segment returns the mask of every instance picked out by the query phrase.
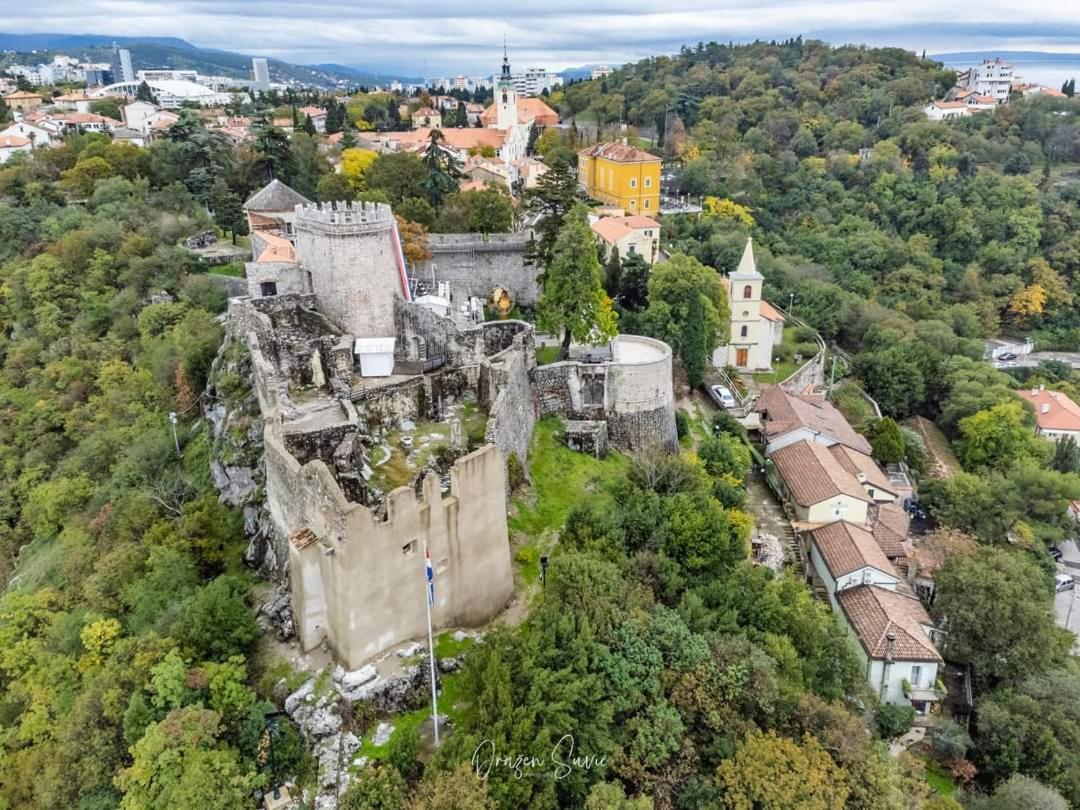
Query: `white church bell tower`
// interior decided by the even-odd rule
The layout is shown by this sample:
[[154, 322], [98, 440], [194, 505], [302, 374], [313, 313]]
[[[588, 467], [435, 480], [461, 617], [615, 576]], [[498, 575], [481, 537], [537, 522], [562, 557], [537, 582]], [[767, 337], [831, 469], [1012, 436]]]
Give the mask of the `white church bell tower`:
[[505, 41], [504, 43], [504, 56], [501, 74], [495, 92], [495, 99], [497, 110], [496, 128], [506, 130], [518, 124], [518, 118], [516, 98], [516, 92], [509, 65]]

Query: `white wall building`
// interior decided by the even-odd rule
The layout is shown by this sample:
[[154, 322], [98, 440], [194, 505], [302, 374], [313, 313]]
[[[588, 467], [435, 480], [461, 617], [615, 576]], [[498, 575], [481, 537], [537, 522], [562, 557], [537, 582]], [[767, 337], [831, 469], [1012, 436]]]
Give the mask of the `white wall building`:
[[967, 72], [966, 89], [970, 90], [979, 95], [992, 96], [1001, 104], [1007, 103], [1013, 80], [1013, 65], [998, 58], [984, 60], [981, 64], [973, 67]]
[[264, 92], [270, 90], [270, 76], [267, 58], [252, 58], [253, 88]]
[[758, 271], [752, 247], [752, 240], [748, 238], [742, 257], [737, 268], [723, 280], [728, 292], [730, 311], [730, 335], [727, 344], [716, 348], [713, 353], [712, 364], [717, 367], [731, 365], [741, 370], [771, 370], [773, 348], [783, 341], [784, 316], [762, 298], [763, 275]]

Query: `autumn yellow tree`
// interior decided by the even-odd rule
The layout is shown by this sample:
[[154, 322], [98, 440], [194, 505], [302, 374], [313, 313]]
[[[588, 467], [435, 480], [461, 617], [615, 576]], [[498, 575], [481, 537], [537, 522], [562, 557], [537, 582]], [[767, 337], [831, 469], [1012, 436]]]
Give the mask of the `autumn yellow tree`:
[[802, 810], [828, 810], [844, 806], [850, 791], [845, 772], [837, 766], [822, 745], [810, 734], [805, 735], [801, 744], [770, 731], [766, 734], [755, 729], [750, 731], [735, 756], [722, 762], [717, 770], [718, 780], [724, 791], [721, 801], [723, 807], [733, 810], [754, 810], [758, 808], [798, 807]]
[[719, 198], [711, 196], [705, 196], [703, 203], [706, 216], [718, 219], [733, 221], [748, 227], [754, 227], [755, 221], [751, 213], [751, 209], [726, 198]]
[[349, 148], [342, 152], [341, 172], [343, 176], [355, 192], [361, 192], [366, 190], [366, 184], [365, 173], [378, 156], [375, 151], [357, 148]]
[[1072, 305], [1074, 298], [1069, 288], [1068, 281], [1063, 275], [1053, 269], [1043, 257], [1036, 257], [1029, 261], [1027, 267], [1032, 279], [1033, 285], [1037, 285], [1044, 290], [1046, 298], [1045, 304], [1049, 307], [1063, 307]]
[[1020, 322], [1043, 313], [1047, 299], [1047, 292], [1039, 283], [1033, 283], [1019, 289], [1010, 299], [1008, 309], [1009, 313]]

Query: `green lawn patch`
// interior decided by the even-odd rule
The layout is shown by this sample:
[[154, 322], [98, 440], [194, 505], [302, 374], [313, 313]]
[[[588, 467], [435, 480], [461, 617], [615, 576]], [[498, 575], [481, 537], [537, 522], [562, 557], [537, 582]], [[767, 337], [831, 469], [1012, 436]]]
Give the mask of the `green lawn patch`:
[[[375, 746], [373, 740], [378, 721], [364, 734], [358, 756], [362, 756], [374, 761], [385, 759], [389, 753], [391, 740], [400, 732], [419, 728], [423, 722], [431, 716], [431, 707], [429, 702], [423, 708], [389, 718], [394, 727], [389, 740], [381, 746]], [[438, 697], [438, 715], [448, 717], [453, 724], [460, 722], [464, 708], [464, 697], [460, 673], [440, 676], [441, 687]]]
[[436, 636], [435, 643], [436, 658], [439, 659], [459, 657], [470, 649], [475, 645], [475, 639], [470, 636], [459, 641], [455, 639], [453, 631], [446, 631]]
[[942, 765], [932, 758], [928, 757], [924, 759], [925, 767], [925, 778], [927, 782], [935, 792], [942, 796], [947, 797], [953, 796], [957, 789], [956, 783]]
[[211, 266], [208, 272], [211, 274], [218, 275], [241, 278], [245, 278], [245, 267], [243, 262], [235, 261], [224, 264]]
[[538, 365], [544, 365], [553, 363], [557, 361], [559, 350], [559, 346], [544, 346], [536, 348], [536, 359]]

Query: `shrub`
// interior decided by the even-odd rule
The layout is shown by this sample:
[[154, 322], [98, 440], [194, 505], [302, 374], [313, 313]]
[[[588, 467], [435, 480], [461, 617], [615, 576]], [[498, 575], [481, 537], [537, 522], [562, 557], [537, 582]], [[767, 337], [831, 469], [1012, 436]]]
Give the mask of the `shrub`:
[[817, 354], [819, 347], [816, 342], [801, 342], [796, 344], [795, 351], [797, 354], [801, 355], [804, 362], [809, 360]]
[[681, 439], [689, 433], [689, 421], [685, 411], [681, 410], [676, 410], [675, 417], [675, 421], [677, 433], [677, 437]]
[[914, 721], [915, 711], [911, 706], [902, 706], [890, 704], [881, 704], [876, 711], [875, 716], [880, 736], [886, 740], [895, 738], [907, 732], [911, 728]]
[[512, 491], [515, 491], [527, 483], [527, 477], [522, 462], [516, 453], [510, 453], [507, 460], [507, 470], [509, 486]]
[[944, 758], [950, 759], [964, 756], [973, 744], [971, 739], [965, 729], [953, 720], [942, 718], [929, 730], [929, 739], [935, 750]]
[[799, 326], [794, 331], [794, 339], [796, 343], [812, 343], [816, 344], [817, 333], [811, 327]]

